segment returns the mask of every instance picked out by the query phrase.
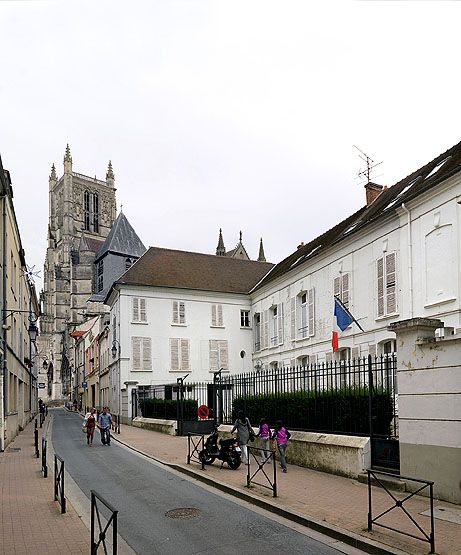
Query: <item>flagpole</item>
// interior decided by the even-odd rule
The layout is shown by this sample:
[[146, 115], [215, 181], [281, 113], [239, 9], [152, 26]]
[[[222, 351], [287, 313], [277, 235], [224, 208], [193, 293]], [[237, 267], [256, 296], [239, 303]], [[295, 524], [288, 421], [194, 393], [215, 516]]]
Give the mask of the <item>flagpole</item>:
[[355, 318], [351, 313], [344, 305], [340, 298], [338, 296], [334, 295], [334, 298], [337, 300], [341, 307], [350, 317], [357, 325], [362, 332], [364, 332], [364, 330]]

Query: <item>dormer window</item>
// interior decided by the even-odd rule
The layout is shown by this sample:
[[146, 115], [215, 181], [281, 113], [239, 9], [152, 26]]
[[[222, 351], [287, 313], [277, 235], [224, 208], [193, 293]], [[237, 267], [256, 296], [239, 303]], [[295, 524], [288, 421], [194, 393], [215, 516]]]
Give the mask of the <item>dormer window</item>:
[[133, 263], [131, 258], [126, 258], [125, 263], [125, 270], [128, 270], [131, 266]]

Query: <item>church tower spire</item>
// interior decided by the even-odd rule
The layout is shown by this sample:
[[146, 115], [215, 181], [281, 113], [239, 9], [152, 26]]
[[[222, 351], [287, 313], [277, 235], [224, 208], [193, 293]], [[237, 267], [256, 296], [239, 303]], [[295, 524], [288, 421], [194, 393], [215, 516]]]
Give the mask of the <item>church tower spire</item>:
[[64, 161], [64, 173], [72, 173], [72, 159], [69, 144], [67, 144], [64, 158], [63, 163]]
[[222, 234], [222, 230], [220, 227], [219, 234], [218, 244], [216, 250], [216, 255], [219, 256], [224, 256], [226, 255], [226, 251], [223, 240]]
[[261, 238], [260, 240], [259, 255], [257, 260], [262, 262], [266, 262], [266, 261], [263, 244], [263, 239]]
[[114, 187], [114, 182], [115, 178], [112, 165], [111, 160], [109, 160], [108, 169], [106, 175], [106, 182], [108, 186], [113, 187]]

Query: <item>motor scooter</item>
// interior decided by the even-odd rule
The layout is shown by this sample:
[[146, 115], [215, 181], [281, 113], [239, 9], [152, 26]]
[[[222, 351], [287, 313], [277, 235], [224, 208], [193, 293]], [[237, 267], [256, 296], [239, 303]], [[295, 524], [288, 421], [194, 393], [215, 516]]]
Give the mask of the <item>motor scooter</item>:
[[238, 444], [237, 439], [233, 437], [220, 439], [218, 444], [218, 429], [216, 426], [205, 442], [204, 449], [200, 451], [199, 458], [204, 464], [211, 465], [216, 459], [222, 461], [221, 468], [225, 462], [233, 470], [238, 469], [241, 464], [241, 450]]

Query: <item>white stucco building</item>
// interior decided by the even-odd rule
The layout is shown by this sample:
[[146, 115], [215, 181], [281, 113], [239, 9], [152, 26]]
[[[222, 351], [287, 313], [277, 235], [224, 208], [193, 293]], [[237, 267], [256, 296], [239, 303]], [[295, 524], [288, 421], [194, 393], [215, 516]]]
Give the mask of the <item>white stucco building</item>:
[[[388, 189], [369, 182], [366, 186], [368, 204], [324, 234], [298, 249], [275, 267], [250, 293], [255, 333], [254, 358], [259, 364], [277, 366], [321, 362], [336, 357], [340, 359], [395, 351], [395, 334], [386, 328], [390, 322], [414, 317], [439, 318], [452, 328], [461, 328], [461, 284], [459, 266], [461, 258], [461, 145], [460, 143]], [[331, 339], [335, 295], [339, 296], [363, 328], [364, 333], [354, 323], [340, 336], [338, 353], [332, 354]]]

